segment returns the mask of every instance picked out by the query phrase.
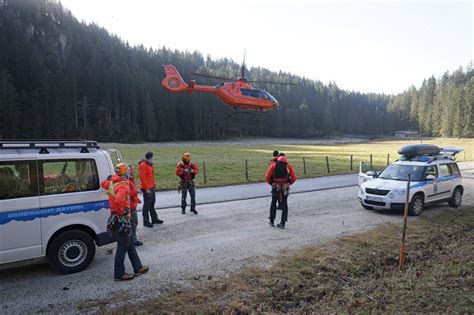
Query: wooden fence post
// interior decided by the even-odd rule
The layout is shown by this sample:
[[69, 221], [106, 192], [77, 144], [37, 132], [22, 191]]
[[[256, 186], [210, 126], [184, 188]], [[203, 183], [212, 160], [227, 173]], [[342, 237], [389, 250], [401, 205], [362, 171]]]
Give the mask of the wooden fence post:
[[306, 166], [305, 157], [303, 157], [303, 169], [305, 176], [307, 173]]
[[373, 156], [374, 155], [370, 154], [370, 164], [373, 165]]
[[387, 154], [387, 167], [389, 164], [390, 158], [390, 154]]
[[411, 178], [411, 174], [408, 174], [408, 178], [407, 185], [405, 202], [404, 211], [404, 217], [402, 233], [402, 238], [400, 246], [399, 265], [399, 269], [400, 269], [404, 266], [405, 260], [405, 242], [407, 226], [407, 221], [409, 202], [410, 186]]
[[203, 180], [205, 185], [207, 183], [207, 179], [206, 166], [205, 161], [203, 161]]
[[352, 172], [353, 168], [353, 155], [351, 155], [350, 158], [350, 169]]
[[248, 169], [248, 161], [246, 158], [245, 163], [245, 177], [247, 181], [249, 180]]
[[326, 162], [327, 168], [327, 172], [330, 173], [330, 169], [329, 164], [328, 156], [326, 156]]

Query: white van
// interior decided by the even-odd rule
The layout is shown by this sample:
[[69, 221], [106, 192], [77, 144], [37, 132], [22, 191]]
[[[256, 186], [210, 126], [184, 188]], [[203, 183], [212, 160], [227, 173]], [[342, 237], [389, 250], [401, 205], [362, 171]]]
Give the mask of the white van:
[[6, 141], [0, 140], [0, 264], [46, 256], [53, 269], [62, 274], [78, 272], [86, 268], [95, 257], [95, 246], [105, 245], [114, 241], [106, 229], [106, 224], [109, 213], [108, 197], [100, 187], [100, 182], [113, 173], [113, 157], [121, 161], [120, 153], [116, 151], [111, 152], [100, 150], [97, 142], [84, 140], [70, 141]]

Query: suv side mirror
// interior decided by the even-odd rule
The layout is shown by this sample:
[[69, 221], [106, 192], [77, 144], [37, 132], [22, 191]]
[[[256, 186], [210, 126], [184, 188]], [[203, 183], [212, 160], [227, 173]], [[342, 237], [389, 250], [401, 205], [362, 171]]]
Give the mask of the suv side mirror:
[[434, 175], [430, 174], [426, 176], [426, 180], [428, 180], [432, 181], [436, 180], [436, 177]]
[[376, 176], [376, 173], [373, 171], [368, 171], [366, 174], [367, 176], [374, 177]]

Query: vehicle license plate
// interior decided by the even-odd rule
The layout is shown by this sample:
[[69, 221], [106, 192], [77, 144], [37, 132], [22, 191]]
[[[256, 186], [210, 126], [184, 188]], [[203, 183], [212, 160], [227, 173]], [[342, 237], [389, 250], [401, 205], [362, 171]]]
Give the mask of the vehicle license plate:
[[383, 202], [383, 198], [381, 197], [367, 196], [367, 200], [369, 200], [379, 202]]

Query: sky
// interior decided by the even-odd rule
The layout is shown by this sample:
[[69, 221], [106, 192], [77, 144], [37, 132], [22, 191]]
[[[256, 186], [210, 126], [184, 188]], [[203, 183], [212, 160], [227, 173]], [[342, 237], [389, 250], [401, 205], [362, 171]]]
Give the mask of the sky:
[[160, 48], [164, 47], [186, 51], [198, 51], [213, 58], [228, 58], [241, 63], [246, 50], [246, 66], [251, 67], [264, 67], [276, 72], [280, 70], [326, 83], [334, 82], [342, 89], [366, 92], [393, 94], [401, 92], [413, 85], [419, 87], [424, 79], [433, 75], [438, 78], [445, 72], [467, 67], [474, 58], [474, 1], [400, 1], [258, 0], [190, 0], [168, 1], [140, 0], [60, 0], [81, 22], [94, 22], [133, 45], [142, 44], [146, 47]]

